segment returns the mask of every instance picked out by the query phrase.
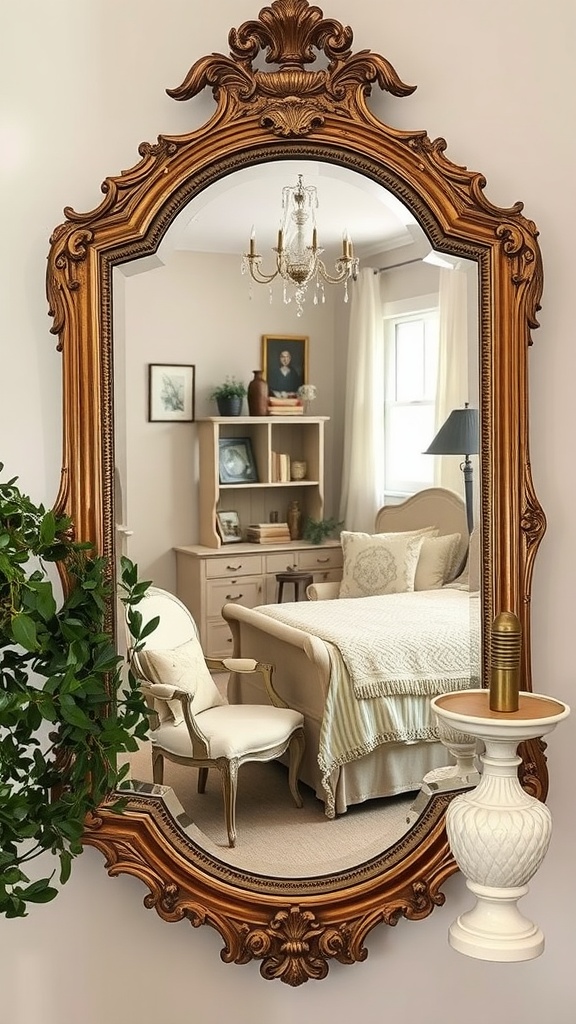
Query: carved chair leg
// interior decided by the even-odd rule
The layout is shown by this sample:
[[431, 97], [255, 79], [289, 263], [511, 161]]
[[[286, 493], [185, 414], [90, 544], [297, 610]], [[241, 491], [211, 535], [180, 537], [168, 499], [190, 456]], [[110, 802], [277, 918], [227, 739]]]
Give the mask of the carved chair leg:
[[205, 793], [206, 786], [208, 777], [208, 773], [209, 769], [206, 767], [202, 767], [198, 769], [198, 783], [197, 785], [198, 793], [202, 794]]
[[303, 729], [299, 728], [293, 735], [290, 741], [288, 749], [289, 753], [289, 788], [297, 807], [303, 807], [303, 800], [299, 790], [298, 781], [298, 775], [304, 752], [305, 741]]
[[217, 765], [221, 774], [223, 796], [224, 800], [226, 825], [228, 834], [229, 846], [234, 848], [236, 841], [236, 830], [235, 817], [238, 771], [238, 760], [234, 759], [230, 760], [223, 758], [217, 760]]
[[162, 752], [154, 747], [152, 750], [152, 758], [153, 780], [155, 784], [163, 785], [164, 777], [164, 758]]

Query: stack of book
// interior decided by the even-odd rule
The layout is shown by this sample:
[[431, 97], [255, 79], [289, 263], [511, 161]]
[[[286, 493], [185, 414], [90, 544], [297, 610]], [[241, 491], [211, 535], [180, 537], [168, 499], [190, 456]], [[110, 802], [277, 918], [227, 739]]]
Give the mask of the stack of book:
[[247, 542], [264, 544], [269, 543], [281, 543], [290, 542], [291, 538], [287, 522], [279, 523], [268, 523], [254, 524], [247, 527], [246, 534], [246, 538]]
[[273, 396], [269, 396], [268, 401], [268, 414], [282, 416], [303, 415], [303, 403], [301, 399], [296, 397], [278, 398]]
[[282, 482], [290, 480], [290, 454], [271, 451], [271, 478], [272, 482]]

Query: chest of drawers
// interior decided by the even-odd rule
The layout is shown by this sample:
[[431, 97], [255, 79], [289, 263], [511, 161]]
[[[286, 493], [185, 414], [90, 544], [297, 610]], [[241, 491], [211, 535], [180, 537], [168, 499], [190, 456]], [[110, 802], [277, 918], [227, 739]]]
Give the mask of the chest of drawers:
[[177, 595], [191, 611], [199, 628], [203, 648], [207, 656], [218, 657], [230, 656], [232, 652], [232, 639], [227, 625], [221, 615], [221, 607], [229, 601], [249, 607], [276, 602], [276, 573], [294, 569], [311, 572], [316, 583], [340, 579], [342, 570], [342, 550], [338, 541], [327, 541], [319, 546], [299, 541], [283, 545], [267, 545], [259, 548], [254, 545], [240, 544], [216, 549], [202, 545], [175, 548], [177, 569]]

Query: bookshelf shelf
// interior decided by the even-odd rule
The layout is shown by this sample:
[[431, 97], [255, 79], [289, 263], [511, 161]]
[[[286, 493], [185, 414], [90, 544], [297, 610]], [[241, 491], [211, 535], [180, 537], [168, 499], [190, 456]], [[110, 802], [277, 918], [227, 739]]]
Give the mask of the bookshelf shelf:
[[[322, 518], [324, 503], [323, 485], [324, 473], [324, 425], [328, 418], [301, 416], [236, 417], [210, 417], [198, 421], [200, 453], [200, 545], [219, 549], [221, 542], [216, 526], [216, 511], [235, 509], [238, 513], [243, 531], [251, 523], [269, 521], [270, 512], [277, 511], [281, 520], [285, 520], [288, 503], [295, 498], [300, 498], [304, 517]], [[220, 482], [220, 442], [236, 439], [243, 444], [248, 439], [256, 469], [257, 481]], [[306, 478], [301, 480], [275, 480], [279, 463], [274, 453], [286, 455], [289, 464], [293, 460], [307, 462]]]

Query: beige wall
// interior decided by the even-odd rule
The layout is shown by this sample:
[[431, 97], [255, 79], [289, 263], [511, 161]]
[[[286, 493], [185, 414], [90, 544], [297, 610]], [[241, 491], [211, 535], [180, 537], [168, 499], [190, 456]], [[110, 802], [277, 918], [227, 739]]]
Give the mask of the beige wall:
[[[484, 1022], [572, 1024], [576, 1016], [573, 971], [574, 928], [574, 801], [572, 780], [576, 716], [551, 735], [548, 751], [552, 782], [549, 804], [556, 822], [550, 852], [524, 903], [547, 933], [547, 952], [534, 963], [506, 966], [472, 961], [451, 951], [445, 942], [448, 923], [471, 902], [461, 876], [446, 883], [447, 903], [424, 922], [377, 929], [370, 938], [368, 962], [351, 967], [332, 966], [328, 980], [294, 990], [261, 981], [256, 965], [234, 968], [220, 963], [221, 939], [209, 929], [194, 930], [185, 923], [169, 926], [143, 907], [144, 887], [128, 877], [108, 881], [100, 854], [87, 850], [55, 905], [35, 908], [26, 921], [0, 922], [3, 1018], [14, 1024], [122, 1024], [129, 1020], [175, 1024], [195, 1020], [288, 1024], [298, 1020], [444, 1024], [455, 1017], [473, 1024]], [[543, 312], [531, 354], [532, 458], [535, 483], [550, 524], [535, 570], [533, 609], [535, 688], [572, 700], [575, 673], [572, 649], [576, 564], [573, 525], [576, 486], [572, 472], [576, 346], [574, 342], [573, 263], [575, 137], [573, 127], [575, 8], [570, 0], [486, 0], [480, 5], [451, 0], [366, 0], [352, 7], [344, 0], [330, 0], [325, 12], [355, 27], [355, 48], [370, 47], [387, 55], [404, 79], [419, 85], [414, 96], [401, 100], [374, 95], [374, 107], [392, 123], [447, 137], [449, 157], [486, 174], [490, 201], [507, 207], [520, 198], [540, 229], [546, 277]], [[50, 502], [56, 493], [60, 460], [60, 366], [48, 328], [43, 288], [47, 240], [66, 203], [83, 212], [97, 205], [101, 179], [135, 163], [137, 144], [158, 134], [188, 131], [214, 108], [209, 94], [190, 104], [175, 104], [163, 90], [179, 83], [195, 58], [214, 50], [226, 51], [227, 29], [257, 15], [258, 4], [229, 0], [208, 5], [197, 0], [52, 0], [28, 0], [3, 11], [0, 131], [2, 135], [2, 364], [0, 413], [3, 462], [35, 496]]]
[[[121, 278], [117, 270], [115, 293], [123, 288], [124, 321], [114, 335], [124, 340], [126, 386], [117, 388], [117, 404], [125, 416], [126, 461], [125, 523], [133, 533], [128, 542], [128, 553], [139, 565], [142, 573], [160, 586], [175, 589], [175, 545], [198, 543], [197, 481], [198, 477], [197, 424], [147, 422], [148, 363], [194, 363], [196, 370], [196, 418], [218, 415], [215, 403], [209, 400], [212, 389], [229, 375], [248, 385], [253, 371], [261, 366], [261, 338], [262, 334], [301, 335], [309, 338], [309, 380], [319, 386], [313, 414], [332, 416], [335, 366], [332, 354], [335, 319], [343, 316], [343, 290], [327, 290], [326, 303], [317, 307], [306, 302], [302, 316], [297, 318], [294, 305], [284, 305], [279, 288], [270, 304], [268, 287], [250, 286], [241, 274], [239, 257], [178, 251], [167, 256], [165, 263], [141, 274]], [[331, 422], [327, 423], [327, 459], [331, 457], [333, 431]], [[330, 486], [327, 491], [327, 516], [333, 513]]]

